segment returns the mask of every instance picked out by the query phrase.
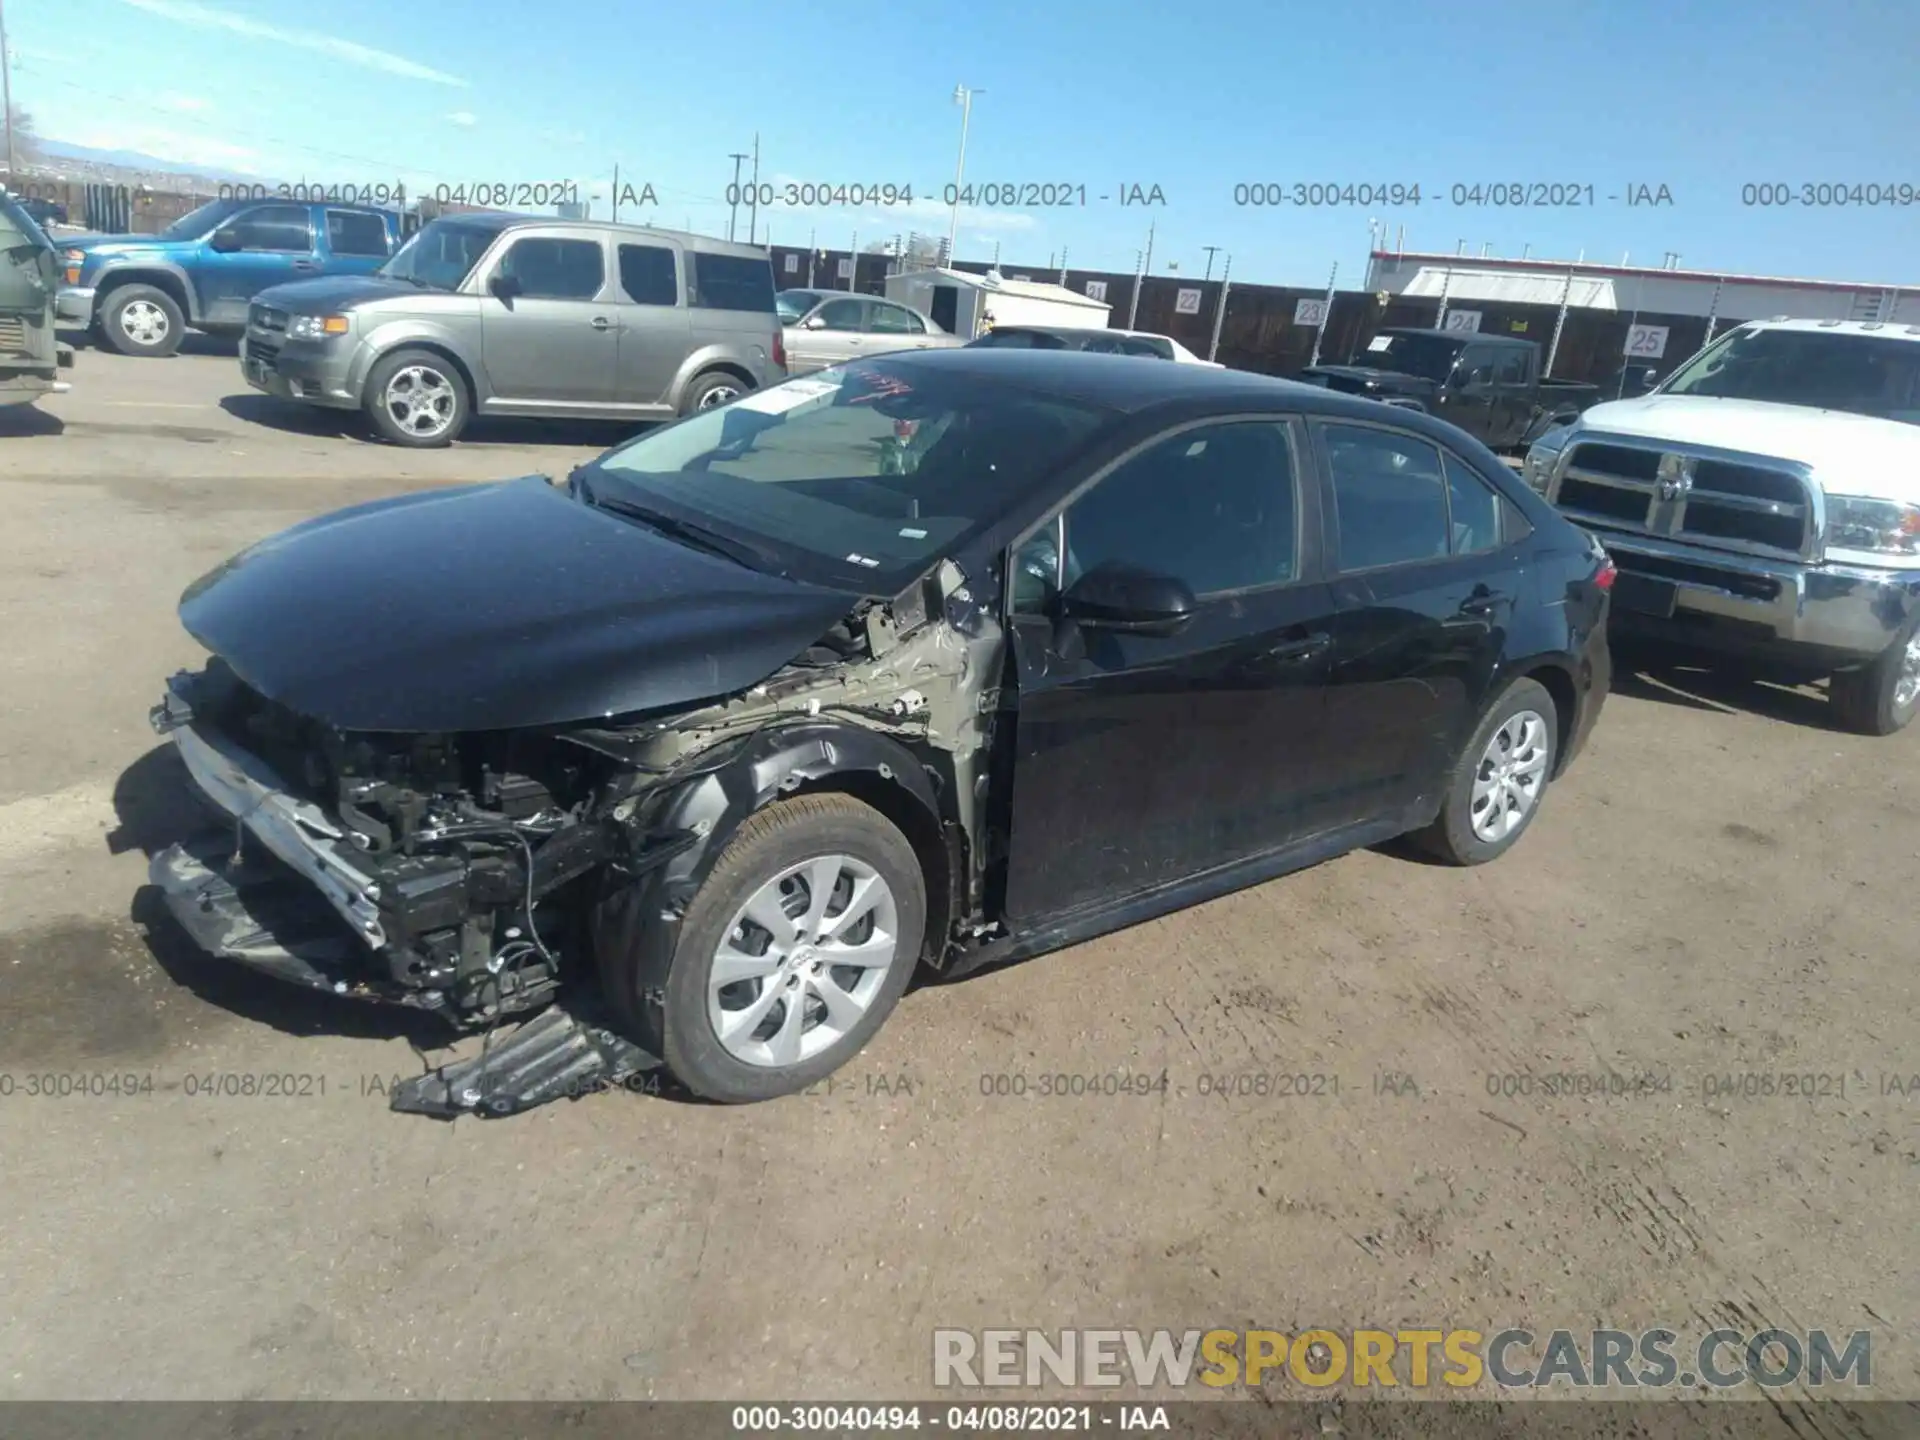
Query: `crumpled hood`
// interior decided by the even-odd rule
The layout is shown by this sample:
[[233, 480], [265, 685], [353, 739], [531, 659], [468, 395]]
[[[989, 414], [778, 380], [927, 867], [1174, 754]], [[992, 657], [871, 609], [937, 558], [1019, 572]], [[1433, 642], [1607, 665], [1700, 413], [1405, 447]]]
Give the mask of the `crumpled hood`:
[[705, 701], [750, 687], [771, 675], [842, 618], [857, 597], [763, 574], [680, 544], [635, 522], [581, 504], [540, 476], [436, 490], [350, 508], [301, 524], [243, 551], [190, 586], [179, 604], [185, 628], [253, 688], [296, 711], [346, 730], [444, 732], [557, 725]]
[[425, 290], [406, 282], [367, 275], [338, 275], [290, 282], [270, 287], [254, 297], [257, 302], [298, 314], [336, 313], [388, 298], [445, 295], [443, 291]]
[[1571, 440], [1588, 430], [1701, 445], [1807, 464], [1828, 492], [1912, 502], [1920, 498], [1920, 425], [1807, 406], [1684, 395], [1658, 395], [1601, 404], [1584, 412]]

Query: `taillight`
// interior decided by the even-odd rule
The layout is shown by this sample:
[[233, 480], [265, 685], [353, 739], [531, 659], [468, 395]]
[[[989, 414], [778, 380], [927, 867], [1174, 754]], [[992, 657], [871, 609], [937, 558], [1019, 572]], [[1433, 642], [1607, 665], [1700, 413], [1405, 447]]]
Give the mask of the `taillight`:
[[1603, 592], [1610, 591], [1618, 575], [1617, 568], [1610, 557], [1603, 557], [1593, 579], [1594, 586]]
[[784, 345], [783, 332], [777, 328], [773, 335], [771, 346], [771, 355], [774, 364], [784, 369], [787, 365], [787, 357]]

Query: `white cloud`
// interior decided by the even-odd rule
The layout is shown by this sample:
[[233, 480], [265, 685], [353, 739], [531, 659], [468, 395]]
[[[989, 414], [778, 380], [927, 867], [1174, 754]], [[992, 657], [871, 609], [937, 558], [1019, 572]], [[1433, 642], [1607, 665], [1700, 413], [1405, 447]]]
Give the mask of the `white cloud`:
[[161, 94], [156, 102], [160, 108], [187, 113], [196, 113], [205, 111], [211, 108], [211, 102], [203, 98], [168, 91]]
[[190, 0], [121, 0], [126, 4], [176, 23], [200, 29], [215, 29], [325, 54], [348, 63], [410, 79], [464, 88], [468, 81], [390, 52], [319, 32], [284, 28]]
[[478, 124], [478, 118], [474, 113], [467, 111], [457, 111], [449, 114], [446, 118], [450, 123], [463, 128], [470, 128]]

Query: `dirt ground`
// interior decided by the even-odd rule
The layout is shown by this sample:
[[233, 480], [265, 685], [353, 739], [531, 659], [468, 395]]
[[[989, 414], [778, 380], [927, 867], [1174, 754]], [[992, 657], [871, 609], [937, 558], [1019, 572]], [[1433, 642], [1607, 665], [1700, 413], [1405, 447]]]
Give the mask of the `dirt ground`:
[[[145, 723], [166, 673], [199, 659], [172, 612], [181, 588], [232, 550], [311, 514], [408, 487], [566, 469], [619, 434], [513, 425], [437, 454], [374, 445], [354, 419], [307, 415], [253, 395], [217, 344], [166, 362], [81, 352], [70, 395], [0, 417], [0, 617], [0, 1278], [0, 1398], [897, 1398], [930, 1396], [935, 1327], [1351, 1327], [1872, 1329], [1875, 1397], [1919, 1399], [1920, 1280], [1912, 1267], [1920, 1104], [1883, 1083], [1918, 1072], [1915, 901], [1920, 845], [1920, 734], [1875, 742], [1828, 730], [1819, 694], [1671, 670], [1624, 674], [1590, 746], [1511, 857], [1470, 873], [1371, 851], [998, 974], [916, 991], [832, 1090], [740, 1110], [613, 1093], [499, 1122], [438, 1123], [388, 1112], [382, 1083], [420, 1068], [407, 1028], [200, 960], [164, 925], [145, 931], [144, 857], [185, 823], [182, 778]], [[1710, 1076], [1840, 1076], [1846, 1096], [1708, 1095]], [[1047, 1078], [1166, 1072], [1164, 1092], [1041, 1095]], [[206, 1094], [215, 1075], [303, 1076], [298, 1097]], [[144, 1076], [134, 1094], [28, 1094], [47, 1077]], [[1640, 1078], [1627, 1094], [1541, 1095], [1548, 1075]]]

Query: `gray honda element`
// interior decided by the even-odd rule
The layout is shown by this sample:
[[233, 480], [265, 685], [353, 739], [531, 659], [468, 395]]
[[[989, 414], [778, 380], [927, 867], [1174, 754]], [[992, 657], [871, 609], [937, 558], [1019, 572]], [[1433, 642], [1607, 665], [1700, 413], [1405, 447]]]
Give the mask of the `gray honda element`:
[[689, 234], [607, 223], [488, 213], [444, 216], [426, 225], [372, 276], [323, 278], [275, 286], [254, 297], [239, 362], [248, 383], [277, 397], [340, 409], [364, 409], [382, 437], [418, 448], [450, 443], [473, 415], [661, 420], [715, 405], [785, 377], [785, 354], [767, 249]]

